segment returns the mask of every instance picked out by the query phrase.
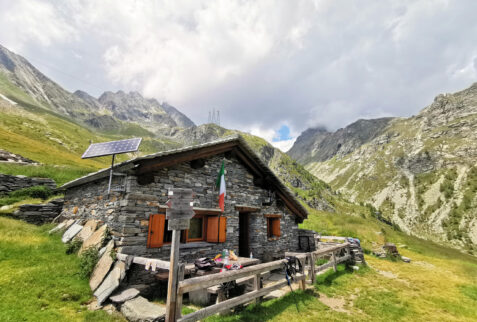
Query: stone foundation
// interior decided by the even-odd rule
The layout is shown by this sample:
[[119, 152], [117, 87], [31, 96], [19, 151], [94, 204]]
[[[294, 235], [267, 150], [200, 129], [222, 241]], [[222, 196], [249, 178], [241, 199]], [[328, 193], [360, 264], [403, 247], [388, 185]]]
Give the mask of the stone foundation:
[[29, 223], [37, 225], [41, 225], [47, 223], [51, 223], [61, 212], [63, 205], [63, 199], [56, 199], [46, 204], [27, 204], [23, 205], [12, 215], [14, 218], [23, 220]]

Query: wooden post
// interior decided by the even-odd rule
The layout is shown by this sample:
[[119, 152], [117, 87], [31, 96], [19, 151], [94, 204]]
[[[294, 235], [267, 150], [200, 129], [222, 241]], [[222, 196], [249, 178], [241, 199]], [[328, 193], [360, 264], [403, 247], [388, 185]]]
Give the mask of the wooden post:
[[[261, 274], [259, 273], [260, 274], [256, 274], [254, 278], [254, 291], [256, 291], [260, 290]], [[260, 298], [256, 298], [255, 303], [259, 304], [258, 303], [260, 302]]]
[[303, 291], [306, 290], [306, 282], [305, 269], [305, 265], [306, 257], [302, 257], [304, 258], [299, 258], [299, 260], [301, 263], [303, 270], [303, 272], [302, 273], [304, 278], [300, 280], [300, 286]]
[[[167, 304], [166, 307], [166, 322], [175, 322], [178, 317], [176, 310], [177, 310], [177, 289], [179, 277], [179, 250], [181, 230], [174, 230], [173, 229], [170, 261], [169, 277], [168, 282]], [[180, 302], [182, 302], [182, 295], [180, 295]]]
[[[181, 316], [182, 305], [183, 295], [182, 293], [177, 293], [176, 306], [176, 319], [180, 318]], [[178, 265], [178, 280], [177, 278], [178, 283], [184, 280], [185, 270], [185, 265], [186, 264], [182, 263]]]
[[311, 282], [311, 284], [314, 284], [316, 277], [315, 269], [315, 265], [316, 261], [315, 256], [313, 253], [310, 253], [308, 258], [309, 258], [310, 269], [309, 273]]
[[334, 272], [337, 272], [337, 268], [336, 259], [335, 251], [333, 251], [332, 254], [332, 260]]

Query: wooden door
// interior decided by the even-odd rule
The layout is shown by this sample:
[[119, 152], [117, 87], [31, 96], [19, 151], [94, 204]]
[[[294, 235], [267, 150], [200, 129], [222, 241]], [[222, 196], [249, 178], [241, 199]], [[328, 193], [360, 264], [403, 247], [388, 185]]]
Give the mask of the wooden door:
[[149, 227], [147, 247], [149, 248], [160, 247], [163, 245], [164, 233], [165, 219], [165, 215], [163, 214], [153, 214], [155, 215], [150, 215], [149, 222]]

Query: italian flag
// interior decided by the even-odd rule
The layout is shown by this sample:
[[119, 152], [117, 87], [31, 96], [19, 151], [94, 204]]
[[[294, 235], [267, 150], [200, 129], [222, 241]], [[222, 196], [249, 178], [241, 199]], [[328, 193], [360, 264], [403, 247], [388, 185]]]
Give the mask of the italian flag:
[[224, 211], [224, 205], [226, 192], [225, 179], [224, 166], [224, 162], [223, 160], [222, 164], [216, 183], [216, 187], [219, 188], [219, 206], [222, 211], [223, 213]]

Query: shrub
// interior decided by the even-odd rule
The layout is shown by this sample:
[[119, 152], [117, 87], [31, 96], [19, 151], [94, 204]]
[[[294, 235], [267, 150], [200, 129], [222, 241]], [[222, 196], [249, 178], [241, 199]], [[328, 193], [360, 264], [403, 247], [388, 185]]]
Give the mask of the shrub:
[[82, 245], [82, 240], [78, 239], [73, 239], [75, 240], [69, 241], [66, 245], [66, 254], [75, 254], [78, 252]]
[[51, 189], [45, 186], [35, 186], [31, 187], [25, 188], [18, 190], [9, 193], [9, 196], [15, 198], [29, 198], [27, 197], [36, 198], [47, 199], [53, 195]]
[[95, 247], [90, 247], [81, 253], [80, 258], [80, 276], [86, 279], [89, 279], [99, 258], [99, 253], [97, 248]]

